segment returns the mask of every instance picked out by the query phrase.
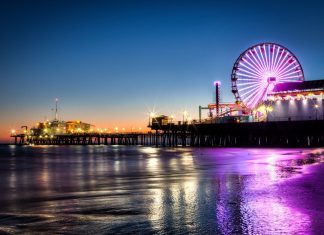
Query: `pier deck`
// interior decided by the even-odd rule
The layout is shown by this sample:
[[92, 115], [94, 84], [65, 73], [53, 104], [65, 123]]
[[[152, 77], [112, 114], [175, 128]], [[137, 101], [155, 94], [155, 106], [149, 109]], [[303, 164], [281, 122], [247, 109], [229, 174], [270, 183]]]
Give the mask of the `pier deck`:
[[324, 147], [324, 120], [314, 120], [310, 121], [297, 121], [275, 122], [234, 123], [218, 124], [190, 124], [174, 125], [176, 124], [160, 125], [156, 124], [150, 127], [152, 131], [148, 133], [114, 133], [110, 134], [102, 133], [85, 133], [56, 135], [51, 138], [32, 136], [21, 134], [11, 135], [15, 140], [15, 144], [55, 145], [138, 145], [171, 147], [182, 146], [230, 147], [255, 147], [259, 146], [268, 147]]

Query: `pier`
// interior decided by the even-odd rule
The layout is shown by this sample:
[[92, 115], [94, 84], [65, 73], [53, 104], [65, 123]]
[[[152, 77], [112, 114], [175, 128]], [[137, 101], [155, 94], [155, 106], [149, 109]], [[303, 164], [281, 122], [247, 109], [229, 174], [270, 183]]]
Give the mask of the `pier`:
[[324, 120], [312, 120], [310, 121], [291, 121], [269, 122], [237, 123], [207, 124], [170, 124], [166, 125], [154, 124], [150, 126], [151, 131], [147, 133], [82, 133], [55, 135], [48, 137], [29, 136], [24, 134], [16, 134], [12, 135], [16, 145], [28, 144], [41, 145], [135, 145], [165, 147], [176, 147], [180, 146], [185, 147], [191, 146], [192, 147], [324, 147]]

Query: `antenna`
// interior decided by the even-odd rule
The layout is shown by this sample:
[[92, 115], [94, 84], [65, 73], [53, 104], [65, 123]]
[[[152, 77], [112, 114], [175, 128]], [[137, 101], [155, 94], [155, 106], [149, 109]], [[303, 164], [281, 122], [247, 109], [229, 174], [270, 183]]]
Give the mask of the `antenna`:
[[58, 121], [58, 98], [56, 98], [55, 101], [55, 119], [53, 120]]

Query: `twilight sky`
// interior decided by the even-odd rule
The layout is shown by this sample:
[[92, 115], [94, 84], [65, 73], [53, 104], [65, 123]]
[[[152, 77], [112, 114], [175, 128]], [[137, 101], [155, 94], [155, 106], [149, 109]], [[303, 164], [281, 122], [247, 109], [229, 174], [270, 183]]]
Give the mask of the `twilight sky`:
[[125, 127], [144, 128], [148, 122], [148, 112], [154, 108], [160, 114], [174, 114], [177, 119], [181, 120], [181, 112], [186, 109], [192, 117], [197, 118], [199, 105], [206, 105], [213, 100], [212, 81], [222, 80], [221, 100], [225, 102], [234, 100], [230, 90], [230, 75], [233, 64], [240, 53], [254, 44], [261, 42], [275, 42], [287, 47], [295, 54], [301, 63], [307, 80], [324, 79], [324, 4], [319, 1], [151, 1], [23, 1], [1, 0], [0, 5], [0, 123], [0, 141], [6, 141], [12, 128], [19, 129], [21, 125], [32, 125], [47, 118], [52, 120], [54, 101], [56, 97], [60, 99], [60, 117], [64, 120], [72, 120], [79, 119], [104, 128]]

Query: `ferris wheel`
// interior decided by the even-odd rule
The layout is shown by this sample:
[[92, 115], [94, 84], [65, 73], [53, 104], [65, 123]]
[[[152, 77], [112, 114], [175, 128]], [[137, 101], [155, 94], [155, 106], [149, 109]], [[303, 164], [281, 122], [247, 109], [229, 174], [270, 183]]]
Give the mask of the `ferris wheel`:
[[278, 44], [272, 43], [261, 43], [251, 47], [246, 50], [239, 56], [234, 65], [231, 76], [232, 90], [237, 102], [247, 108], [252, 109], [259, 105], [266, 97], [267, 93], [273, 90], [275, 84], [289, 82], [300, 82], [304, 80], [304, 75], [303, 70], [298, 60], [293, 53], [286, 48]]

